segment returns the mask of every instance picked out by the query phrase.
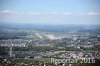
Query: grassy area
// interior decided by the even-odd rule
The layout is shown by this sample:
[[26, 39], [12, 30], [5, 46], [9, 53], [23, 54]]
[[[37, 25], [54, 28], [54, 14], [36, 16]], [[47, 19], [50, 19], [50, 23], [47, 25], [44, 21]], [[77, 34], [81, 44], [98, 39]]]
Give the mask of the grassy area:
[[65, 50], [60, 50], [58, 51], [53, 52], [57, 54], [59, 53], [66, 52]]
[[21, 62], [28, 62], [29, 63], [33, 61], [37, 61], [50, 62], [51, 60], [51, 58], [35, 58], [37, 59], [31, 58], [26, 58], [28, 59], [24, 58], [18, 58], [14, 59], [14, 61], [18, 62], [16, 61]]

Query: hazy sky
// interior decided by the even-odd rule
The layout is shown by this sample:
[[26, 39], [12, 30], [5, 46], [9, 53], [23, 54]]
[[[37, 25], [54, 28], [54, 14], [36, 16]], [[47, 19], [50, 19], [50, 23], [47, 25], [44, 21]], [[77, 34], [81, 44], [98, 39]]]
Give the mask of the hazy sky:
[[0, 0], [0, 22], [22, 22], [38, 24], [100, 24], [100, 0]]

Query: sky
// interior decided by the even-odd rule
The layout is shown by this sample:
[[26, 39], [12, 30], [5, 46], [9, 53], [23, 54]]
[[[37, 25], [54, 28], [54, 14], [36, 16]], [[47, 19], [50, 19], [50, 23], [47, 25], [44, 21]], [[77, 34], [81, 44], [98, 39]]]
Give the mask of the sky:
[[10, 22], [25, 23], [42, 24], [100, 24], [100, 0], [0, 0], [0, 22]]

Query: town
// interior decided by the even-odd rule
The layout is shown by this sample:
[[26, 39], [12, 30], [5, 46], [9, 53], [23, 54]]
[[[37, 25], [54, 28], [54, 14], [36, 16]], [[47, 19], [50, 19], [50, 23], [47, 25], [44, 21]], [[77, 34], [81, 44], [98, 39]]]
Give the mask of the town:
[[[23, 63], [19, 62], [21, 63], [16, 63], [15, 66], [21, 65], [28, 66], [31, 64], [31, 66], [34, 65], [40, 66], [42, 65], [46, 65], [46, 64], [50, 66], [55, 65], [61, 65], [65, 66], [67, 65], [72, 66], [70, 65], [75, 65], [75, 62], [74, 64], [70, 63], [62, 62], [51, 62], [52, 58], [55, 59], [76, 59], [80, 60], [85, 59], [88, 61], [83, 61], [83, 63], [92, 63], [92, 64], [96, 62], [95, 59], [100, 59], [100, 51], [99, 53], [100, 47], [100, 35], [97, 33], [92, 33], [88, 31], [86, 32], [80, 32], [76, 30], [70, 31], [60, 32], [62, 31], [58, 32], [44, 31], [45, 32], [38, 31], [26, 30], [26, 33], [28, 33], [28, 35], [25, 35], [24, 38], [18, 38], [4, 39], [4, 38], [0, 40], [0, 46], [2, 50], [0, 51], [4, 53], [0, 55], [0, 58], [5, 58], [6, 60], [9, 56], [9, 58], [13, 58], [15, 60], [21, 60], [21, 59], [29, 61], [30, 60], [32, 60], [28, 63], [27, 63], [23, 61], [22, 61]], [[25, 30], [17, 30], [16, 29], [16, 33], [20, 32], [25, 33]], [[9, 33], [13, 31], [14, 32], [15, 30], [7, 29], [8, 33]], [[30, 35], [32, 36], [34, 33], [35, 38], [33, 37], [26, 37]], [[4, 61], [2, 62], [7, 62], [5, 61]], [[36, 61], [37, 63], [37, 64], [35, 63]], [[43, 60], [38, 60], [41, 59]], [[12, 35], [13, 37], [13, 34]]]

